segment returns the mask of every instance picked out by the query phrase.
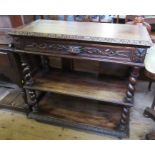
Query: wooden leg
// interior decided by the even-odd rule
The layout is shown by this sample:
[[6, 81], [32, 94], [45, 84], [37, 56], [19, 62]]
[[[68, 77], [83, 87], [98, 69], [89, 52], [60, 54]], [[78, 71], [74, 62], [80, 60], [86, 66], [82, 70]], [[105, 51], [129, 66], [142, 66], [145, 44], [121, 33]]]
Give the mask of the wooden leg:
[[151, 106], [152, 109], [154, 109], [155, 105], [155, 95], [153, 101], [153, 102]]
[[148, 91], [151, 91], [152, 81], [151, 79], [149, 82], [148, 89]]
[[149, 107], [147, 107], [144, 111], [143, 115], [148, 118], [150, 118], [154, 120], [155, 122], [155, 110]]
[[29, 97], [30, 101], [28, 104], [29, 104], [29, 106], [33, 112], [38, 112], [38, 101], [37, 96], [35, 90], [33, 90], [29, 89], [28, 92]]
[[[138, 67], [134, 67], [131, 72], [131, 74], [129, 78], [128, 89], [126, 95], [125, 102], [131, 103], [133, 102], [133, 98], [135, 90], [135, 86], [137, 79], [139, 75], [140, 68]], [[127, 129], [127, 125], [129, 120], [129, 107], [124, 106], [122, 111], [120, 123], [119, 129], [122, 131], [126, 130]]]
[[[27, 94], [24, 88], [23, 87], [25, 85], [31, 86], [34, 82], [33, 81], [31, 74], [31, 70], [27, 60], [27, 58], [25, 54], [20, 54], [19, 57], [20, 55], [20, 60], [22, 72], [23, 78], [22, 83], [22, 95], [26, 105], [28, 105], [29, 110], [32, 110], [32, 108], [34, 104], [32, 104], [28, 102], [28, 99]], [[31, 92], [29, 89], [28, 93], [30, 97], [30, 100], [32, 100], [32, 103], [34, 103], [35, 100], [34, 99], [35, 94], [34, 96], [32, 92], [31, 94]]]
[[147, 107], [144, 111], [144, 113], [143, 113], [145, 117], [152, 118], [154, 121], [155, 119], [155, 108], [154, 110], [155, 106], [155, 95], [153, 101], [153, 102], [150, 109], [150, 107]]
[[126, 130], [128, 126], [129, 116], [129, 107], [123, 107], [123, 110], [122, 111], [120, 123], [119, 130], [124, 131]]
[[139, 75], [140, 68], [138, 67], [133, 67], [132, 72], [131, 70], [131, 74], [129, 78], [128, 89], [126, 95], [125, 102], [132, 103], [133, 101], [134, 94], [135, 90], [135, 86], [137, 79]]
[[23, 77], [23, 84], [29, 85], [29, 86], [33, 84], [33, 80], [31, 74], [31, 70], [26, 58], [27, 57], [23, 54], [21, 54], [20, 57], [21, 64]]

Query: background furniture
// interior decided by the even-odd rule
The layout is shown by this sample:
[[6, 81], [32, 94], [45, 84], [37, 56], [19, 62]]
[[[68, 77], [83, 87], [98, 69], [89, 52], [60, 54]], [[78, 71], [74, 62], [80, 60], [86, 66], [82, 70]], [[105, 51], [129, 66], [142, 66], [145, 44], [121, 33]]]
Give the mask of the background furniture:
[[[151, 46], [151, 49], [148, 50], [147, 55], [145, 59], [145, 63], [146, 75], [148, 77], [152, 80], [155, 80], [155, 44], [152, 48]], [[151, 106], [152, 107], [146, 107], [145, 111], [144, 112], [144, 116], [151, 118], [154, 120], [155, 120], [155, 95]], [[151, 140], [155, 140], [155, 131], [151, 131], [150, 133], [146, 134], [146, 139]]]
[[[12, 53], [8, 53], [3, 50], [3, 49], [7, 47], [10, 42], [11, 44], [11, 38], [6, 34], [14, 27], [15, 27], [19, 26], [23, 24], [21, 18], [21, 16], [0, 16], [0, 75], [1, 85], [3, 84], [3, 87], [6, 83], [4, 85], [3, 82], [18, 83], [18, 85], [20, 80], [19, 76], [20, 77], [18, 72], [16, 63], [14, 57], [13, 58]], [[12, 76], [13, 75], [15, 76]]]
[[[145, 61], [146, 76], [150, 78], [151, 80], [155, 80], [155, 45], [149, 49], [146, 56]], [[144, 115], [148, 116], [149, 117], [150, 117], [155, 120], [155, 108], [154, 110], [155, 106], [155, 99], [154, 97], [153, 102], [151, 107], [147, 107], [144, 112]]]
[[[24, 111], [26, 110], [25, 103], [24, 105], [23, 100], [21, 97], [21, 91], [18, 87], [22, 88], [22, 79], [20, 75], [19, 65], [18, 60], [14, 57], [12, 53], [7, 51], [8, 45], [11, 43], [12, 39], [8, 34], [8, 32], [12, 30], [12, 28], [14, 28], [30, 22], [31, 21], [33, 21], [33, 16], [23, 16], [18, 15], [14, 16], [0, 16], [0, 108], [4, 108], [17, 110]], [[31, 64], [35, 64], [36, 57], [34, 60], [33, 57], [29, 57], [30, 61], [31, 59]], [[15, 99], [18, 100], [18, 103], [15, 103], [14, 101]]]
[[21, 78], [18, 69], [18, 64], [17, 64], [15, 59], [12, 55], [12, 53], [9, 53], [4, 50], [8, 47], [8, 44], [12, 41], [10, 36], [7, 33], [13, 29], [11, 28], [15, 28], [24, 24], [26, 24], [33, 20], [34, 19], [30, 16], [26, 16], [16, 15], [9, 16], [5, 15], [7, 16], [0, 16], [0, 85], [3, 86], [15, 86], [12, 84], [16, 84], [20, 86], [21, 86]]

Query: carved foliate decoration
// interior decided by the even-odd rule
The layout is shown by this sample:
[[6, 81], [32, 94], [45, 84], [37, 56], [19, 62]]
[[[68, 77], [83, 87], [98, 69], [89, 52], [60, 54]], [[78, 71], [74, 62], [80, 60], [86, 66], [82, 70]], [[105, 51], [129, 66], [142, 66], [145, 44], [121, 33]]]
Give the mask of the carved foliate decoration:
[[100, 55], [113, 57], [117, 56], [116, 57], [118, 56], [119, 57], [129, 58], [130, 56], [129, 52], [122, 50], [117, 49], [105, 48], [107, 49], [103, 48], [92, 48], [86, 47], [82, 50], [85, 52], [89, 54], [97, 54], [98, 55], [99, 54]]
[[112, 58], [122, 60], [124, 60], [136, 63], [143, 63], [144, 61], [145, 56], [147, 48], [142, 48], [126, 47], [122, 47], [118, 46], [114, 47], [109, 45], [101, 46], [91, 46], [71, 44], [52, 42], [53, 41], [35, 40], [34, 39], [30, 40], [24, 39], [22, 42], [20, 39], [16, 38], [15, 37], [14, 42], [15, 48], [18, 49], [29, 51], [38, 52], [44, 52], [56, 54], [71, 55], [87, 56], [92, 56], [100, 58]]
[[48, 51], [52, 52], [56, 51], [63, 52], [63, 54], [72, 54], [76, 55], [81, 54], [100, 55], [104, 56], [115, 57], [130, 58], [130, 51], [121, 49], [117, 49], [104, 47], [103, 48], [89, 47], [83, 46], [71, 45], [63, 44], [51, 43], [53, 44], [47, 43], [40, 43], [32, 42], [34, 43], [25, 44], [24, 47], [25, 50], [31, 50], [31, 49], [40, 51], [45, 50], [43, 51]]
[[143, 63], [144, 61], [144, 60], [146, 53], [147, 49], [145, 48], [137, 48], [135, 52], [134, 51], [133, 61], [137, 63]]

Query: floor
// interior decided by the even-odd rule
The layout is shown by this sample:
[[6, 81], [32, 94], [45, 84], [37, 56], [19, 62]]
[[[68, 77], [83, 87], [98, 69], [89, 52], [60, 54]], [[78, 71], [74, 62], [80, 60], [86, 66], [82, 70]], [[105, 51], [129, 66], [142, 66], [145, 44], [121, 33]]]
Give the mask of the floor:
[[[108, 136], [106, 135], [100, 135], [95, 133], [82, 131], [78, 130], [75, 130], [47, 124], [41, 123], [31, 119], [28, 119], [23, 113], [17, 112], [11, 110], [7, 110], [2, 108], [0, 110], [0, 139], [54, 139], [75, 139], [96, 140], [98, 139], [102, 140], [107, 139], [116, 139], [118, 138]], [[135, 106], [131, 109], [131, 113], [130, 118], [131, 118], [130, 125], [130, 137], [125, 139], [144, 139], [146, 134], [147, 133], [155, 129], [155, 125], [154, 121], [150, 119], [143, 116], [143, 112], [146, 107], [151, 105], [155, 91], [155, 84], [153, 84], [152, 89], [152, 91], [148, 92], [147, 88], [148, 84], [147, 82], [138, 82], [136, 90], [135, 99]], [[1, 89], [0, 90], [0, 99], [2, 99], [7, 93]]]

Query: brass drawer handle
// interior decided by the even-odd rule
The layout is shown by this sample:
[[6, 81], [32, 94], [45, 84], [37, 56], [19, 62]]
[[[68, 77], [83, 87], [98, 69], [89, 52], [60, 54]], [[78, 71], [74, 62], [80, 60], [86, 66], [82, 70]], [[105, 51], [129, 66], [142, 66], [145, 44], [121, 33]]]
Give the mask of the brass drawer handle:
[[68, 48], [69, 53], [73, 54], [77, 55], [75, 54], [80, 54], [82, 52], [81, 47], [77, 46], [69, 46], [69, 50]]

